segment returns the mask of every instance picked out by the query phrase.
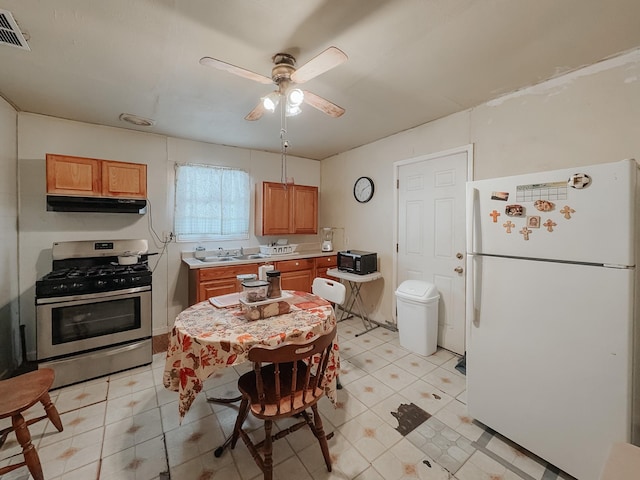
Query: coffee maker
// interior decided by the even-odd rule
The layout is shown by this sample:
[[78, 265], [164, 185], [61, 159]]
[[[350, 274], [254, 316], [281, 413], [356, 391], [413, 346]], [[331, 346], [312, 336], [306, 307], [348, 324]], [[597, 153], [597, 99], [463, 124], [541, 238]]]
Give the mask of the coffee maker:
[[322, 230], [322, 245], [321, 250], [324, 252], [331, 252], [333, 249], [332, 241], [333, 241], [333, 227], [324, 227]]

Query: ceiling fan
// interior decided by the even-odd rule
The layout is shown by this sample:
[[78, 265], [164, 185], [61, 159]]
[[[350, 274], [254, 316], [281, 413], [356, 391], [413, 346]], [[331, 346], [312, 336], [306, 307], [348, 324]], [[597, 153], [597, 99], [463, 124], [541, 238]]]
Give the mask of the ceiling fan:
[[251, 121], [259, 120], [266, 111], [274, 111], [281, 98], [285, 99], [287, 116], [291, 116], [300, 112], [300, 106], [303, 102], [315, 108], [332, 117], [337, 118], [344, 114], [345, 109], [309, 91], [298, 89], [294, 85], [304, 83], [327, 71], [332, 69], [345, 62], [348, 58], [346, 54], [339, 49], [333, 46], [326, 49], [299, 68], [295, 68], [296, 60], [293, 55], [286, 53], [277, 53], [272, 58], [274, 65], [272, 69], [271, 78], [211, 57], [204, 57], [200, 59], [200, 64], [213, 67], [244, 78], [268, 85], [273, 84], [277, 85], [277, 90], [265, 96], [244, 119]]

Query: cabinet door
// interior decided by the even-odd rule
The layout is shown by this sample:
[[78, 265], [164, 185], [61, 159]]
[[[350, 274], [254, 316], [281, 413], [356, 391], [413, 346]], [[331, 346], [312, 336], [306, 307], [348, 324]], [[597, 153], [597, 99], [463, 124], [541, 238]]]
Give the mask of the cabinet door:
[[60, 155], [46, 154], [46, 163], [47, 194], [73, 195], [90, 196], [101, 196], [101, 180], [100, 160], [88, 158], [76, 157]]
[[258, 264], [243, 264], [230, 266], [212, 267], [190, 270], [189, 289], [189, 305], [206, 300], [211, 297], [231, 293], [238, 291], [237, 282], [237, 275], [253, 273], [257, 275], [258, 271]]
[[281, 183], [263, 182], [262, 207], [262, 235], [280, 235], [290, 233], [291, 215], [290, 211], [291, 193], [292, 186], [284, 187]]
[[199, 284], [197, 302], [203, 301], [212, 297], [237, 292], [236, 282], [236, 278], [222, 278], [222, 279], [203, 282]]
[[282, 273], [281, 276], [281, 288], [285, 290], [291, 290], [305, 292], [311, 292], [312, 284], [314, 276], [313, 270], [309, 269], [310, 270], [304, 270]]
[[147, 195], [147, 182], [146, 180], [147, 166], [143, 164], [109, 161], [102, 161], [102, 194], [105, 196], [131, 198], [139, 198], [144, 199]]
[[275, 269], [281, 272], [281, 288], [285, 290], [295, 290], [305, 292], [311, 292], [311, 288], [314, 276], [314, 260], [311, 258], [308, 259], [292, 260], [281, 261], [275, 263]]
[[318, 188], [311, 186], [295, 185], [292, 192], [293, 196], [291, 205], [292, 211], [292, 228], [291, 233], [298, 234], [317, 234], [318, 228]]
[[315, 257], [315, 262], [316, 272], [315, 277], [327, 278], [335, 280], [335, 278], [328, 276], [326, 272], [330, 268], [335, 268], [337, 264], [337, 258], [334, 254], [330, 256], [322, 257]]

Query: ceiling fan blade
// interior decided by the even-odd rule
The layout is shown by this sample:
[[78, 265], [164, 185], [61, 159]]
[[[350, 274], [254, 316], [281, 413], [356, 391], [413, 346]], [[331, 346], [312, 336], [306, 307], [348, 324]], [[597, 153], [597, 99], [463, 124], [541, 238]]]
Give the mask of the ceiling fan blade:
[[332, 117], [337, 118], [341, 116], [345, 113], [345, 109], [309, 91], [304, 91], [304, 102], [313, 107]]
[[262, 101], [260, 101], [252, 111], [248, 113], [245, 117], [245, 120], [250, 121], [255, 121], [260, 119], [264, 113], [265, 109]]
[[336, 47], [333, 46], [328, 48], [297, 69], [291, 76], [291, 80], [296, 83], [303, 83], [310, 80], [323, 73], [345, 62], [348, 58], [346, 54]]
[[250, 80], [269, 85], [273, 83], [272, 79], [262, 75], [228, 63], [209, 57], [202, 57], [199, 62], [202, 65], [209, 66]]

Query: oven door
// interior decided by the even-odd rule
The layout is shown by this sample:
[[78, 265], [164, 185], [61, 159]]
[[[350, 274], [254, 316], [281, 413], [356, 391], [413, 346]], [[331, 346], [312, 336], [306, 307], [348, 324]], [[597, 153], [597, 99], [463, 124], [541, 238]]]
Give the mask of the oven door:
[[115, 291], [56, 298], [41, 298], [36, 300], [37, 346], [37, 359], [43, 360], [115, 345], [150, 337], [152, 329], [151, 322], [151, 286], [147, 286]]

